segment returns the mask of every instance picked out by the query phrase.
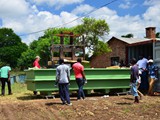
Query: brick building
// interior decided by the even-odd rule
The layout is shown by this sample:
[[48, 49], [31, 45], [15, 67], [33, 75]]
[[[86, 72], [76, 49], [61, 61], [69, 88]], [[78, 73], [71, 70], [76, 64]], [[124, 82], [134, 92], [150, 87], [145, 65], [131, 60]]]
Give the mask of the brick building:
[[155, 32], [156, 28], [154, 27], [149, 27], [147, 28], [146, 29], [146, 38], [133, 38], [115, 37], [113, 36], [112, 38], [108, 40], [108, 44], [112, 50], [112, 52], [98, 56], [96, 56], [92, 57], [91, 62], [91, 67], [100, 68], [106, 68], [104, 67], [119, 65], [120, 61], [123, 61], [125, 65], [128, 65], [130, 61], [130, 59], [134, 57], [134, 58], [138, 59], [139, 55], [142, 54], [147, 58], [150, 56], [151, 57], [153, 57], [153, 42], [160, 41], [160, 39], [156, 38], [156, 34], [155, 36], [156, 30]]

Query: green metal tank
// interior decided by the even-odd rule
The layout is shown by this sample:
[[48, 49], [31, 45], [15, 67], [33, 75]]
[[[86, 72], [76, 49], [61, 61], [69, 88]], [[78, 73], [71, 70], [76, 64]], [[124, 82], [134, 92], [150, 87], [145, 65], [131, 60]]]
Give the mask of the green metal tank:
[[[112, 89], [121, 89], [124, 91], [125, 91], [129, 88], [130, 78], [130, 69], [115, 69], [97, 68], [93, 68], [95, 69], [90, 68], [86, 68], [85, 71], [87, 81], [88, 81], [86, 85], [85, 83], [84, 90], [88, 93], [90, 93], [91, 90], [99, 90], [105, 93], [107, 93]], [[30, 70], [26, 70], [26, 77], [27, 89], [33, 91], [38, 91], [42, 94], [48, 94], [48, 95], [52, 94], [52, 92], [57, 91], [58, 91], [58, 87], [54, 86], [56, 77], [56, 69], [32, 69]], [[74, 74], [72, 68], [71, 70], [71, 79], [69, 89], [70, 91], [74, 90], [78, 90], [78, 87], [75, 80]]]

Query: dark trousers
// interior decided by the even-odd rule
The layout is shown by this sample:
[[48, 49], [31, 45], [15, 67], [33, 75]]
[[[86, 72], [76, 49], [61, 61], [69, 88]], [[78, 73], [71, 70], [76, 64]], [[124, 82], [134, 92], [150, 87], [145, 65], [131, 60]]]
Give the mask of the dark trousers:
[[147, 71], [143, 71], [141, 75], [140, 73], [141, 81], [141, 83], [139, 87], [139, 89], [143, 94], [147, 94], [149, 86], [148, 77]]
[[9, 80], [8, 82], [8, 78], [1, 78], [2, 88], [1, 94], [4, 95], [5, 95], [5, 83], [7, 83], [8, 87], [8, 94], [11, 94], [11, 84]]
[[63, 104], [67, 103], [70, 104], [70, 99], [69, 92], [68, 83], [60, 83], [58, 84], [60, 97]]
[[81, 96], [84, 100], [85, 99], [85, 95], [83, 89], [83, 88], [85, 81], [83, 78], [76, 78], [76, 81], [79, 89], [78, 90], [78, 95], [77, 99], [81, 99]]

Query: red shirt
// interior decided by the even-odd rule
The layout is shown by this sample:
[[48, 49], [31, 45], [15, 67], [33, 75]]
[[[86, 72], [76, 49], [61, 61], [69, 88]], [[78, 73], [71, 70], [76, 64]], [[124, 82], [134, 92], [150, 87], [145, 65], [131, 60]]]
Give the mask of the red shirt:
[[76, 63], [74, 63], [72, 67], [74, 71], [75, 77], [76, 78], [83, 78], [82, 72], [84, 71], [84, 68], [82, 64], [78, 62]]
[[39, 63], [38, 59], [36, 59], [33, 64], [33, 67], [41, 68], [39, 64]]

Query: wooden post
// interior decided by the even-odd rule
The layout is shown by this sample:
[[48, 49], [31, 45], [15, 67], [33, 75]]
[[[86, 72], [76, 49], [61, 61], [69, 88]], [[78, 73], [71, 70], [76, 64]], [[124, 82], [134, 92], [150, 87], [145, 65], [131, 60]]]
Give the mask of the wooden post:
[[73, 32], [70, 32], [70, 42], [71, 48], [70, 46], [71, 51], [70, 55], [72, 60], [74, 60], [75, 56], [75, 53], [73, 43]]
[[82, 38], [82, 42], [83, 46], [82, 50], [83, 48], [83, 60], [85, 60], [85, 39], [83, 34]]
[[60, 58], [63, 58], [64, 57], [63, 52], [64, 39], [63, 32], [61, 32], [60, 35], [60, 44], [61, 44], [59, 48]]

